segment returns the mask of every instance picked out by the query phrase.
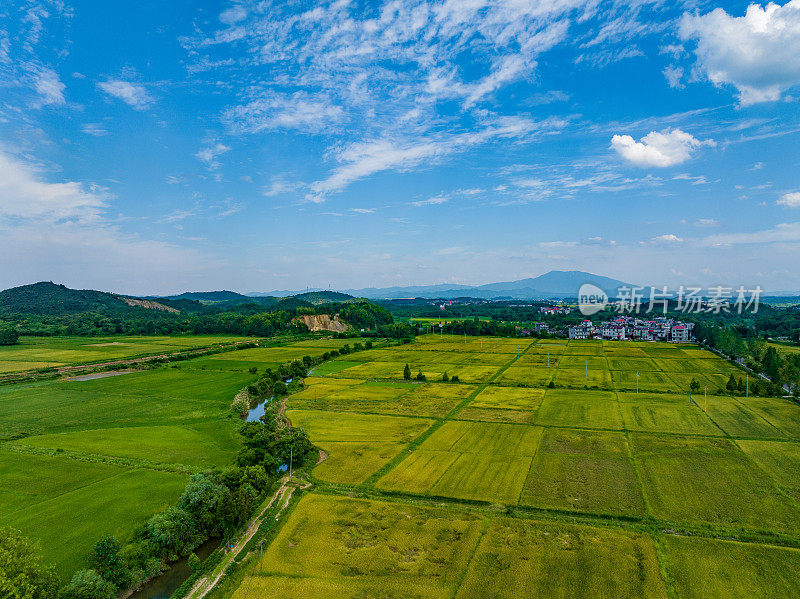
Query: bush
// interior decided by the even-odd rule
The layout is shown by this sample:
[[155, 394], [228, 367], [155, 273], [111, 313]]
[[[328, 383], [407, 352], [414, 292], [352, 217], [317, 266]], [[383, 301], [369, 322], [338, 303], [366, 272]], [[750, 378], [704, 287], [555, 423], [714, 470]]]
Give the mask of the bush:
[[16, 345], [18, 342], [19, 335], [17, 331], [13, 326], [9, 325], [0, 326], [0, 346]]
[[106, 580], [94, 570], [80, 570], [74, 574], [69, 584], [61, 589], [58, 595], [58, 599], [115, 599], [117, 594], [114, 585], [110, 582]]
[[417, 377], [415, 377], [417, 381], [425, 381], [426, 379], [426, 377], [422, 371], [420, 370], [416, 376]]
[[129, 567], [121, 553], [122, 545], [114, 536], [106, 535], [97, 542], [93, 548], [89, 556], [89, 565], [93, 569], [106, 580], [110, 582], [118, 589], [127, 589], [131, 583], [131, 572]]

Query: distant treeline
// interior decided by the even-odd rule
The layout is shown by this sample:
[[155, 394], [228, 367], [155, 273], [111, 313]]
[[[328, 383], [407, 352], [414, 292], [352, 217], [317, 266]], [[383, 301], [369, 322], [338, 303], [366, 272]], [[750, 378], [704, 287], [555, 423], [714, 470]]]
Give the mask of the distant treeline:
[[743, 327], [720, 326], [713, 324], [700, 323], [696, 325], [695, 333], [698, 340], [736, 360], [741, 360], [748, 368], [769, 378], [771, 384], [763, 385], [762, 394], [784, 395], [786, 386], [793, 395], [800, 395], [800, 352], [779, 351], [775, 344], [771, 344], [753, 328]]
[[214, 307], [204, 307], [201, 312], [188, 312], [174, 313], [138, 308], [118, 313], [110, 313], [101, 309], [77, 313], [47, 315], [39, 314], [8, 314], [1, 317], [0, 328], [7, 329], [10, 325], [19, 335], [50, 336], [64, 335], [95, 336], [120, 334], [131, 335], [208, 334], [222, 334], [267, 337], [283, 333], [305, 333], [309, 331], [305, 324], [295, 320], [297, 316], [308, 314], [322, 314], [335, 315], [355, 329], [375, 330], [393, 324], [393, 317], [387, 310], [370, 302], [363, 301], [340, 304], [336, 303], [290, 309], [255, 304], [241, 304], [226, 308]]

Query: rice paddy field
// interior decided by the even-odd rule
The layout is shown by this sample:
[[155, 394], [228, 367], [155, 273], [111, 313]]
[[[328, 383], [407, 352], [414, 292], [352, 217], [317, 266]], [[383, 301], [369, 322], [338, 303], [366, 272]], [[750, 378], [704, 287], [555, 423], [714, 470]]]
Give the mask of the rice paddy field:
[[[412, 343], [345, 355], [314, 368], [301, 390], [287, 398], [287, 417], [310, 436], [325, 454], [308, 474], [315, 487], [303, 495], [264, 552], [263, 571], [253, 555], [243, 561], [243, 583], [233, 598], [304, 596], [369, 598], [598, 597], [783, 597], [796, 595], [800, 580], [800, 408], [786, 399], [718, 394], [731, 374], [745, 376], [735, 366], [696, 346], [652, 343], [511, 339], [426, 335]], [[320, 340], [228, 352], [145, 371], [88, 380], [59, 380], [0, 386], [0, 523], [18, 528], [41, 543], [45, 556], [64, 575], [85, 565], [85, 554], [98, 537], [109, 532], [123, 539], [146, 518], [175, 501], [192, 471], [229, 464], [238, 450], [237, 421], [227, 417], [233, 396], [257, 376], [250, 373], [307, 355], [315, 356], [358, 340]], [[89, 356], [66, 341], [64, 347], [17, 356], [49, 363], [73, 363]], [[697, 380], [709, 393], [688, 393], [691, 380]], [[152, 339], [131, 340], [139, 352]], [[403, 379], [407, 363], [415, 378]]]
[[240, 337], [212, 335], [181, 335], [179, 336], [139, 337], [114, 336], [110, 337], [21, 337], [17, 345], [0, 347], [0, 374], [10, 373], [35, 369], [59, 367], [68, 365], [93, 363], [173, 352], [181, 350], [205, 347], [246, 340]]
[[[12, 526], [40, 543], [45, 560], [54, 564], [62, 578], [85, 566], [88, 551], [103, 534], [112, 534], [124, 540], [150, 516], [175, 503], [192, 472], [232, 464], [239, 449], [238, 420], [228, 416], [234, 396], [259, 375], [249, 373], [309, 355], [316, 356], [347, 343], [343, 340], [312, 340], [279, 346], [239, 350], [115, 376], [66, 378], [0, 386], [0, 526]], [[182, 337], [90, 338], [23, 339], [22, 346], [0, 349], [0, 361], [20, 363], [36, 359], [49, 364], [73, 364], [205, 346], [235, 338]]]
[[[696, 346], [661, 343], [498, 339], [427, 335], [412, 344], [345, 356], [317, 369], [301, 393], [288, 397], [289, 417], [307, 431], [328, 456], [310, 472], [318, 487], [302, 499], [264, 556], [264, 572], [247, 562], [247, 576], [234, 597], [322, 596], [365, 597], [784, 597], [796, 594], [800, 578], [800, 407], [785, 399], [717, 394], [731, 374], [745, 376], [735, 366]], [[403, 380], [404, 365], [427, 376], [425, 382]], [[708, 389], [708, 395], [688, 393], [692, 379]], [[459, 383], [441, 381], [443, 372], [459, 375]]]

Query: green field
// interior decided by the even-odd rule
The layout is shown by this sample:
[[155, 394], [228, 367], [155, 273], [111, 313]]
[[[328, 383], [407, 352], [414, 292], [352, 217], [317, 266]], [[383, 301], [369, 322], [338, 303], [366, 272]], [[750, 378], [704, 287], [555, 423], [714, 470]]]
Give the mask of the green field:
[[211, 335], [205, 336], [187, 336], [135, 337], [114, 336], [110, 337], [21, 337], [18, 345], [0, 347], [0, 374], [33, 369], [97, 362], [174, 352], [179, 350], [210, 346], [244, 340], [240, 337]]
[[[280, 347], [240, 350], [180, 362], [169, 366], [86, 380], [62, 379], [0, 386], [0, 525], [13, 526], [40, 543], [45, 559], [55, 564], [63, 578], [83, 566], [90, 547], [104, 534], [113, 534], [124, 540], [149, 517], [175, 502], [182, 491], [191, 472], [232, 464], [240, 447], [239, 421], [228, 416], [234, 396], [257, 376], [248, 372], [309, 355], [318, 355], [343, 344], [339, 341], [324, 340]], [[115, 337], [110, 340], [81, 338], [25, 339], [20, 347], [0, 348], [17, 362], [32, 356], [47, 362], [72, 363], [123, 357], [200, 346], [233, 339], [217, 337], [179, 337], [127, 338]]]

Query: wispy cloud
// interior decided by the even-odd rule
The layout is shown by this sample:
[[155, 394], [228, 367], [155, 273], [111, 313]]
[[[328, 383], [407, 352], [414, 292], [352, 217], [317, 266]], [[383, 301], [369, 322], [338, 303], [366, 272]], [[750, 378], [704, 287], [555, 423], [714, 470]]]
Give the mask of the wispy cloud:
[[217, 142], [203, 148], [196, 153], [195, 157], [203, 163], [210, 170], [217, 170], [221, 165], [218, 157], [230, 151], [230, 147], [218, 142]]
[[532, 137], [537, 134], [550, 132], [561, 129], [566, 123], [560, 119], [550, 119], [539, 122], [519, 117], [502, 117], [494, 120], [474, 130], [455, 134], [435, 134], [410, 140], [379, 139], [365, 142], [357, 142], [335, 151], [334, 155], [338, 165], [329, 177], [312, 183], [306, 199], [316, 202], [324, 201], [327, 195], [341, 190], [356, 181], [387, 170], [403, 170], [440, 160], [445, 157], [484, 144], [503, 139], [510, 140]]
[[81, 126], [81, 130], [85, 133], [96, 137], [100, 137], [104, 136], [108, 134], [108, 130], [102, 125], [97, 123], [87, 123]]
[[153, 104], [155, 100], [144, 85], [123, 80], [110, 78], [97, 83], [97, 87], [106, 94], [122, 101], [135, 110], [145, 110]]

